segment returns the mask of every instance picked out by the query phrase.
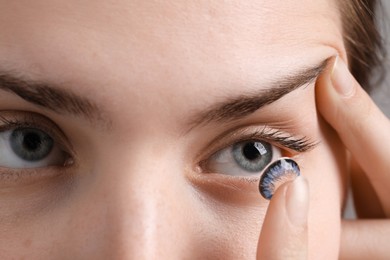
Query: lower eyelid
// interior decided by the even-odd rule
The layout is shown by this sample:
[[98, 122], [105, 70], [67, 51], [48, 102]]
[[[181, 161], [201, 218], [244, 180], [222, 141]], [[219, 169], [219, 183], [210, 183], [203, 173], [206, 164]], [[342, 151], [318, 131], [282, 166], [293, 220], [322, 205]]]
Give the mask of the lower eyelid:
[[226, 197], [229, 196], [233, 198], [239, 194], [247, 198], [251, 198], [262, 199], [261, 195], [259, 194], [258, 187], [260, 176], [247, 177], [239, 176], [231, 176], [223, 175], [216, 173], [210, 173], [206, 174], [197, 174], [191, 175], [190, 180], [195, 186], [204, 191], [208, 193], [212, 193], [213, 195]]
[[69, 174], [69, 167], [49, 166], [49, 167], [29, 169], [24, 168], [18, 169], [12, 169], [8, 168], [0, 167], [0, 189], [6, 188], [11, 188], [16, 186], [20, 187], [26, 185], [34, 184], [40, 181], [46, 180], [57, 177], [61, 175]]

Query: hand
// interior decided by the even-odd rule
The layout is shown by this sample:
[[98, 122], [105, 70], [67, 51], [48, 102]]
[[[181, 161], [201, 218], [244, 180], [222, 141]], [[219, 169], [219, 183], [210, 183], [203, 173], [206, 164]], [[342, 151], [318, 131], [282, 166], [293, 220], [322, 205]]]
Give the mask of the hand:
[[316, 91], [317, 105], [320, 112], [327, 121], [338, 133], [342, 141], [351, 155], [351, 176], [358, 216], [376, 218], [369, 220], [343, 221], [342, 229], [340, 259], [390, 259], [390, 220], [377, 218], [390, 218], [390, 121], [378, 108], [349, 72], [346, 65], [340, 58], [336, 58], [334, 67], [330, 73], [324, 73], [317, 83]]
[[[308, 240], [307, 223], [309, 204], [309, 191], [306, 179], [302, 175], [292, 182], [286, 183], [279, 187], [272, 198], [266, 214], [258, 244], [257, 259], [278, 260], [292, 259], [297, 260], [307, 259], [307, 246]], [[281, 244], [284, 247], [281, 249]]]

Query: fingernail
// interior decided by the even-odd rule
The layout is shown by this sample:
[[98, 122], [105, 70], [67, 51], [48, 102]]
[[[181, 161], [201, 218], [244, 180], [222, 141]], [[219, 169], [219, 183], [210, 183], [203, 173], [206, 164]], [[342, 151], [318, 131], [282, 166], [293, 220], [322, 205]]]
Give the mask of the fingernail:
[[347, 66], [343, 61], [343, 60], [338, 57], [336, 57], [333, 68], [331, 74], [331, 79], [333, 86], [338, 93], [343, 96], [346, 97], [352, 96], [354, 91], [354, 79]]
[[288, 217], [291, 223], [296, 226], [305, 226], [307, 222], [309, 206], [309, 189], [307, 181], [303, 176], [299, 176], [293, 181], [288, 185], [286, 193], [286, 209]]

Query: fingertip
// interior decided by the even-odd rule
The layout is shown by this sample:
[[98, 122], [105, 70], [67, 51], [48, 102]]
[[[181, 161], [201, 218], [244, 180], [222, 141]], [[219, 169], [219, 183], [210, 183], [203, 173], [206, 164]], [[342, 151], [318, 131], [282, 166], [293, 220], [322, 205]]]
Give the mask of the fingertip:
[[326, 69], [320, 74], [316, 82], [315, 90], [316, 100], [316, 104], [319, 111], [325, 116], [328, 114], [334, 114], [336, 111], [336, 106], [332, 103], [335, 103], [335, 99], [337, 99], [337, 94], [335, 90], [332, 85], [331, 77], [335, 70], [336, 61], [337, 57], [329, 58], [328, 65]]
[[304, 176], [299, 176], [292, 182], [288, 184], [286, 194], [286, 212], [291, 224], [297, 227], [306, 227], [307, 223], [309, 207], [309, 186], [307, 181]]
[[346, 63], [342, 58], [336, 56], [329, 61], [329, 69], [325, 70], [323, 74], [318, 78], [316, 86], [316, 101], [317, 107], [321, 114], [338, 132], [343, 129], [348, 122], [356, 120], [355, 115], [358, 113], [367, 113], [368, 109], [366, 109], [370, 102], [363, 90], [350, 72]]
[[353, 76], [350, 72], [347, 66], [343, 60], [337, 56], [335, 56], [333, 66], [330, 75], [330, 80], [332, 84], [331, 84], [338, 94], [342, 97], [347, 98], [353, 96], [356, 89], [355, 82], [355, 80]]
[[320, 108], [326, 112], [332, 107], [336, 107], [338, 106], [345, 107], [345, 104], [354, 104], [360, 100], [359, 103], [363, 102], [367, 103], [367, 94], [360, 85], [350, 71], [346, 62], [339, 56], [335, 56], [329, 60], [329, 69], [324, 70], [323, 74], [319, 77], [317, 81], [316, 92], [316, 96], [317, 102], [320, 106]]

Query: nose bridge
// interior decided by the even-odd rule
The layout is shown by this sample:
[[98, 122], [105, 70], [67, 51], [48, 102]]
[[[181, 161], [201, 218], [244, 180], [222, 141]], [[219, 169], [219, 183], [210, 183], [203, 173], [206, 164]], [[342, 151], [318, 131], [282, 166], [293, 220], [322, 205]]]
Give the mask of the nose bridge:
[[154, 158], [153, 163], [146, 163], [141, 160], [129, 161], [116, 173], [121, 175], [109, 186], [111, 191], [106, 192], [108, 201], [106, 233], [108, 249], [122, 259], [154, 259], [163, 256], [175, 258], [180, 256], [186, 246], [186, 242], [182, 235], [188, 232], [185, 220], [185, 213], [189, 204], [186, 201], [186, 182], [179, 166], [171, 163], [168, 157], [160, 157], [160, 159]]

